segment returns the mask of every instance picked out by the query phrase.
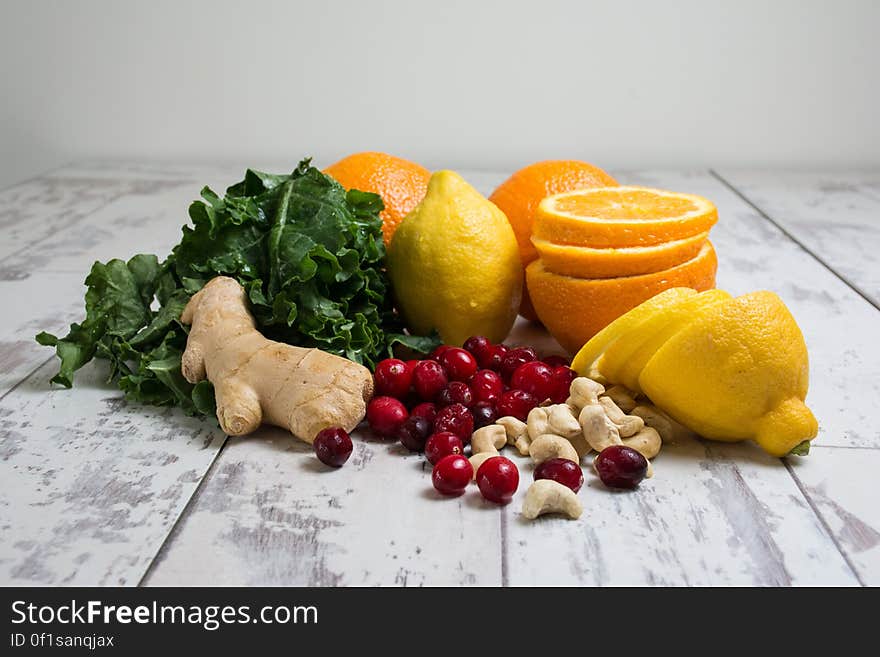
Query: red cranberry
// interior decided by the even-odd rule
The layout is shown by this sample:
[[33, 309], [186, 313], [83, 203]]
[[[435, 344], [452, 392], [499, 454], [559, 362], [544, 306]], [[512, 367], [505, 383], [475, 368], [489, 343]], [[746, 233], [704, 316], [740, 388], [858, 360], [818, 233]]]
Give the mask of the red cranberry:
[[472, 434], [474, 429], [474, 418], [468, 409], [464, 405], [456, 403], [439, 410], [435, 419], [434, 428], [435, 432], [449, 431], [457, 435], [465, 444], [469, 443]]
[[318, 458], [321, 462], [329, 466], [338, 467], [342, 466], [348, 459], [352, 453], [353, 447], [349, 434], [343, 429], [338, 427], [331, 427], [323, 430], [318, 433], [313, 442], [313, 447]]
[[505, 354], [501, 360], [500, 373], [505, 380], [509, 381], [517, 368], [526, 363], [537, 360], [534, 351], [530, 348], [519, 347], [512, 349]]
[[410, 416], [400, 425], [395, 433], [396, 438], [407, 448], [411, 451], [423, 451], [426, 441], [431, 433], [431, 425], [426, 418], [417, 416]]
[[464, 349], [453, 347], [444, 351], [439, 357], [440, 364], [445, 368], [450, 379], [456, 381], [466, 381], [471, 378], [478, 368], [478, 366], [474, 356]]
[[431, 360], [439, 361], [439, 357], [448, 349], [453, 347], [450, 345], [441, 344], [433, 350], [429, 357], [430, 361]]
[[486, 500], [500, 504], [506, 504], [511, 501], [513, 495], [517, 490], [519, 482], [519, 474], [516, 465], [506, 457], [496, 456], [486, 460], [477, 470], [476, 480], [481, 493]]
[[445, 370], [438, 362], [431, 360], [426, 360], [418, 363], [415, 367], [413, 373], [413, 384], [417, 393], [421, 399], [428, 401], [432, 401], [442, 389], [446, 387], [448, 380]]
[[492, 348], [493, 346], [489, 339], [481, 335], [473, 335], [466, 340], [462, 346], [470, 352], [477, 360], [481, 367], [483, 367], [483, 361], [487, 358], [491, 358], [494, 352]]
[[410, 412], [410, 416], [424, 417], [430, 423], [432, 427], [437, 413], [437, 408], [435, 404], [431, 402], [422, 402], [415, 406]]
[[398, 400], [392, 397], [381, 396], [372, 398], [368, 406], [366, 415], [369, 425], [373, 432], [381, 436], [392, 436], [400, 425], [407, 419], [408, 413], [404, 405]]
[[457, 403], [461, 404], [465, 406], [470, 406], [473, 401], [473, 396], [471, 391], [467, 384], [459, 381], [452, 381], [438, 394], [437, 401], [438, 406], [448, 406]]
[[553, 370], [543, 362], [537, 361], [532, 361], [519, 366], [514, 372], [511, 378], [511, 387], [530, 393], [540, 401], [550, 398], [556, 387], [553, 378]]
[[439, 432], [431, 435], [428, 439], [425, 445], [425, 454], [428, 460], [433, 465], [435, 465], [445, 456], [453, 454], [463, 454], [464, 446], [460, 438], [452, 432]]
[[480, 367], [493, 370], [493, 371], [500, 372], [503, 359], [509, 351], [509, 348], [505, 345], [499, 344], [493, 346], [491, 350], [483, 360], [479, 360]]
[[642, 454], [632, 448], [620, 445], [613, 445], [602, 450], [595, 460], [595, 466], [601, 480], [607, 487], [633, 489], [644, 479], [647, 473], [648, 462]]
[[566, 367], [570, 365], [569, 359], [563, 356], [554, 354], [545, 357], [540, 360], [552, 368], [556, 369], [555, 368], [564, 366]]
[[499, 417], [510, 416], [516, 417], [522, 421], [526, 421], [529, 411], [538, 404], [538, 400], [530, 394], [521, 390], [510, 390], [502, 394], [502, 395], [496, 407]]
[[553, 391], [550, 397], [554, 403], [564, 403], [570, 394], [570, 387], [573, 380], [577, 377], [577, 373], [566, 366], [559, 366], [553, 369]]
[[411, 360], [406, 361], [406, 365], [407, 369], [411, 377], [416, 365], [422, 361], [415, 359]]
[[474, 428], [475, 430], [494, 423], [498, 417], [497, 411], [491, 403], [485, 402], [478, 402], [470, 409], [474, 419]]
[[534, 480], [550, 479], [568, 487], [576, 492], [582, 487], [584, 480], [583, 473], [580, 465], [563, 458], [553, 458], [542, 462], [536, 468], [534, 472]]
[[488, 402], [493, 404], [497, 402], [503, 392], [503, 382], [500, 376], [496, 372], [487, 369], [483, 369], [476, 372], [469, 382], [474, 402]]
[[380, 396], [390, 396], [401, 400], [409, 393], [412, 382], [412, 372], [404, 361], [398, 359], [391, 358], [380, 361], [377, 365], [374, 374], [376, 394]]
[[467, 458], [459, 454], [450, 454], [442, 458], [434, 467], [432, 473], [432, 482], [435, 489], [445, 495], [458, 495], [464, 492], [473, 475], [473, 469]]

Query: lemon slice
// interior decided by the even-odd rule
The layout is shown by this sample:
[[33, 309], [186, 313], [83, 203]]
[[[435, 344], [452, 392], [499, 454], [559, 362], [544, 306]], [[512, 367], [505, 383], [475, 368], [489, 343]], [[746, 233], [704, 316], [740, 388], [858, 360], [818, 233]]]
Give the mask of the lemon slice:
[[[642, 392], [639, 386], [638, 378], [646, 364], [657, 350], [669, 339], [690, 323], [701, 316], [704, 311], [716, 304], [732, 298], [730, 294], [721, 290], [714, 289], [703, 292], [664, 309], [662, 313], [656, 313], [645, 322], [611, 346], [599, 363], [599, 371], [611, 380], [624, 385], [633, 391]], [[606, 369], [606, 362], [615, 366], [614, 377]]]
[[656, 295], [627, 312], [609, 324], [588, 341], [578, 352], [572, 362], [571, 368], [581, 376], [587, 376], [604, 352], [619, 338], [650, 317], [668, 307], [697, 294], [696, 290], [684, 287], [669, 288]]

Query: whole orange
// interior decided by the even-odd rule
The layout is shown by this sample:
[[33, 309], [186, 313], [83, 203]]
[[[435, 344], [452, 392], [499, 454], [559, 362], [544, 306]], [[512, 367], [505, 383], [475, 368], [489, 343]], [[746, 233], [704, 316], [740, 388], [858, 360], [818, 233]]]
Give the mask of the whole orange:
[[[531, 241], [534, 218], [537, 207], [545, 197], [559, 193], [588, 188], [614, 186], [618, 184], [608, 173], [593, 165], [579, 160], [547, 160], [534, 163], [517, 171], [501, 184], [488, 199], [494, 203], [505, 213], [515, 233], [524, 267], [539, 257]], [[525, 285], [519, 314], [533, 321], [537, 318]]]
[[324, 173], [334, 178], [345, 188], [375, 193], [382, 197], [385, 207], [381, 214], [384, 244], [388, 245], [398, 225], [403, 219], [424, 197], [431, 174], [428, 169], [411, 161], [380, 152], [361, 152], [346, 157], [324, 169]]

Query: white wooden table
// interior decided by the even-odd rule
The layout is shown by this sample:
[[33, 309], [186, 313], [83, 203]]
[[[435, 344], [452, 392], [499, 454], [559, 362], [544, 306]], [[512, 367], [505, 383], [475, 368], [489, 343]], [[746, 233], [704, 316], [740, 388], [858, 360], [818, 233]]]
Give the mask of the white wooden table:
[[[458, 499], [438, 499], [423, 457], [404, 453], [400, 446], [356, 437], [354, 455], [342, 470], [328, 472], [305, 445], [272, 428], [245, 439], [226, 438], [212, 421], [188, 418], [173, 410], [125, 404], [99, 362], [82, 370], [72, 391], [48, 386], [57, 360], [32, 340], [39, 330], [59, 332], [82, 315], [83, 277], [93, 261], [145, 252], [165, 255], [178, 238], [188, 205], [205, 183], [219, 190], [239, 178], [244, 168], [92, 162], [60, 169], [0, 192], [0, 488], [0, 585], [710, 585], [880, 585], [880, 505], [875, 483], [880, 465], [880, 433], [875, 415], [880, 399], [880, 172], [808, 173], [741, 171], [620, 171], [619, 180], [706, 195], [718, 205], [721, 220], [711, 234], [720, 258], [718, 286], [737, 294], [766, 287], [781, 295], [803, 328], [812, 358], [809, 403], [820, 420], [820, 434], [808, 459], [774, 460], [751, 446], [693, 442], [665, 448], [655, 462], [656, 476], [633, 493], [610, 493], [589, 473], [581, 497], [586, 511], [578, 522], [549, 518], [529, 524], [518, 514], [525, 485], [511, 505], [501, 508], [485, 503], [474, 490]], [[489, 193], [506, 174], [463, 172], [482, 192]], [[519, 323], [509, 342], [551, 342], [532, 327]], [[531, 480], [531, 468], [520, 460], [523, 484]]]

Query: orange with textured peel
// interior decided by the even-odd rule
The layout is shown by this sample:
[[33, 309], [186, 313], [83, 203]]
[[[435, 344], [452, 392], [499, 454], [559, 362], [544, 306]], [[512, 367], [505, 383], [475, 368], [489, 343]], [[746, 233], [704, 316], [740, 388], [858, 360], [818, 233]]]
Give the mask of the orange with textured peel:
[[[546, 197], [558, 193], [588, 188], [612, 186], [618, 184], [608, 173], [593, 165], [579, 160], [548, 160], [534, 163], [520, 169], [498, 186], [489, 199], [505, 213], [515, 233], [524, 267], [539, 257], [531, 241], [535, 212], [541, 201]], [[523, 298], [520, 312], [523, 316], [533, 320], [537, 318], [524, 288]]]
[[409, 212], [415, 208], [425, 195], [431, 174], [429, 170], [420, 165], [405, 159], [379, 152], [363, 152], [348, 156], [324, 169], [324, 173], [334, 178], [345, 188], [375, 193], [382, 197], [385, 207], [381, 214], [384, 244], [388, 245], [398, 225]]
[[538, 316], [553, 337], [570, 353], [575, 353], [591, 338], [621, 315], [668, 288], [687, 287], [700, 291], [714, 287], [717, 259], [712, 243], [707, 240], [696, 257], [675, 267], [657, 272], [636, 276], [601, 279], [583, 279], [556, 274], [547, 270], [540, 259], [527, 266], [526, 280]]
[[632, 276], [651, 273], [672, 267], [691, 259], [697, 255], [708, 237], [708, 231], [691, 237], [656, 245], [618, 248], [596, 248], [553, 243], [539, 238], [533, 238], [533, 242], [546, 268], [554, 273], [583, 278], [611, 278], [623, 276]]
[[717, 222], [717, 210], [712, 202], [699, 196], [640, 187], [619, 186], [584, 190], [559, 194], [546, 198], [540, 203], [536, 212], [533, 230], [536, 238], [560, 244], [606, 248], [650, 246], [683, 239], [707, 232]]

